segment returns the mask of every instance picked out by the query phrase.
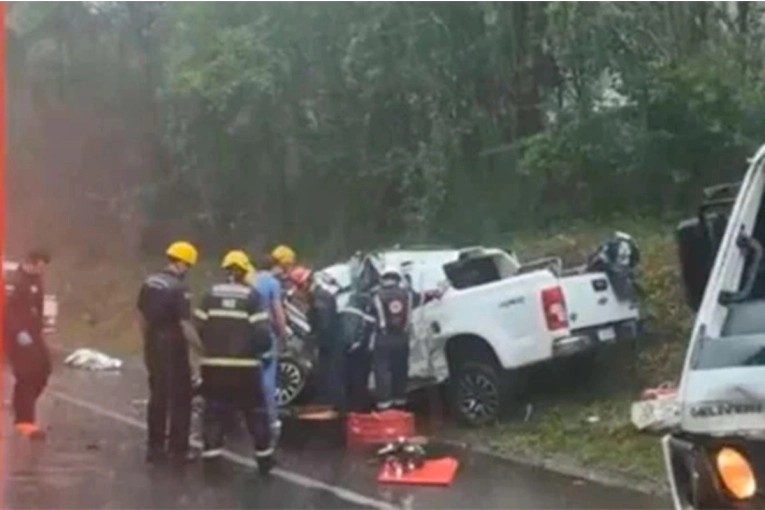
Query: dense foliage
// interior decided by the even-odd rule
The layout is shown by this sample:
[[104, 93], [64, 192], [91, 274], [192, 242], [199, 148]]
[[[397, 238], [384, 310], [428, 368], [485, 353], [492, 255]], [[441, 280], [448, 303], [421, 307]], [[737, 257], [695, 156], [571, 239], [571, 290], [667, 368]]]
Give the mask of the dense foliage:
[[[10, 219], [26, 219], [61, 235], [61, 241], [79, 239], [102, 248], [114, 232], [136, 247], [153, 248], [182, 233], [209, 245], [229, 242], [262, 244], [286, 239], [302, 247], [342, 250], [397, 241], [473, 241], [486, 236], [573, 218], [601, 218], [623, 213], [656, 215], [692, 206], [700, 186], [738, 177], [750, 152], [765, 139], [764, 6], [753, 2], [591, 2], [425, 2], [419, 3], [113, 2], [9, 3], [7, 70], [12, 168], [9, 177]], [[26, 243], [22, 229], [10, 229], [11, 239]]]

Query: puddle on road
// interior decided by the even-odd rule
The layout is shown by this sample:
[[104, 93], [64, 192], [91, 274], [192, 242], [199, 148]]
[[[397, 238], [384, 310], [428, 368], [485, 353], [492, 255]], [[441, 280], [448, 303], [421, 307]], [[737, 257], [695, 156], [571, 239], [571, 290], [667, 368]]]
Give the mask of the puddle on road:
[[20, 458], [14, 456], [13, 462], [17, 466], [12, 466], [5, 474], [6, 483], [11, 482], [16, 489], [25, 490], [37, 486], [42, 490], [47, 490], [53, 487], [63, 489], [76, 485], [98, 483], [98, 480], [111, 479], [115, 476], [110, 469], [104, 469], [103, 462], [99, 463], [91, 457], [81, 455], [51, 454], [38, 459]]

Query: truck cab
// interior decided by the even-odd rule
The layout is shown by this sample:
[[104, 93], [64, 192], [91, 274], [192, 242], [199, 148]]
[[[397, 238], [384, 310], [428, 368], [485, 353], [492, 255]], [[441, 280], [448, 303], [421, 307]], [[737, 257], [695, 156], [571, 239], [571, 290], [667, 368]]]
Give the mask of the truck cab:
[[675, 509], [734, 509], [765, 508], [765, 363], [765, 273], [763, 266], [763, 246], [765, 242], [765, 145], [750, 159], [750, 165], [742, 182], [711, 188], [705, 191], [705, 199], [696, 216], [681, 223], [677, 230], [677, 242], [687, 303], [697, 314], [692, 331], [678, 391], [680, 418], [678, 426], [661, 440]]

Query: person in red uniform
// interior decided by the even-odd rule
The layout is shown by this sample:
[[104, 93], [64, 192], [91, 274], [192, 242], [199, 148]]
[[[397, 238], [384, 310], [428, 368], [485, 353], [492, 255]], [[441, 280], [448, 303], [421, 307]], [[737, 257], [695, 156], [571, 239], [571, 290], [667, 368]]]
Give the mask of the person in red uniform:
[[43, 250], [36, 250], [29, 253], [16, 271], [10, 274], [6, 283], [6, 298], [4, 322], [4, 339], [5, 347], [15, 379], [12, 400], [16, 432], [31, 438], [41, 438], [46, 435], [36, 422], [36, 403], [46, 386], [51, 372], [51, 363], [49, 351], [43, 337], [43, 305], [44, 299], [43, 276], [50, 261], [50, 255]]
[[373, 294], [372, 300], [376, 317], [376, 329], [374, 336], [372, 351], [376, 391], [378, 397], [377, 408], [382, 411], [392, 407], [403, 408], [408, 404], [406, 399], [409, 368], [411, 315], [413, 309], [441, 297], [441, 292], [437, 290], [427, 291], [420, 295], [404, 284], [405, 277], [397, 267], [389, 267], [384, 269], [380, 275], [380, 284]]

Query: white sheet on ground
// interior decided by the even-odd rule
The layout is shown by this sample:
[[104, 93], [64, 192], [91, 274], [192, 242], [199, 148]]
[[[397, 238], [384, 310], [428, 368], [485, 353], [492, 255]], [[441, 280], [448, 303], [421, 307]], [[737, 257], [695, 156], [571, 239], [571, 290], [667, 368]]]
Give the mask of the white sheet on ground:
[[114, 358], [93, 349], [82, 348], [75, 351], [64, 360], [64, 365], [85, 370], [97, 371], [118, 370], [122, 367], [122, 360]]

